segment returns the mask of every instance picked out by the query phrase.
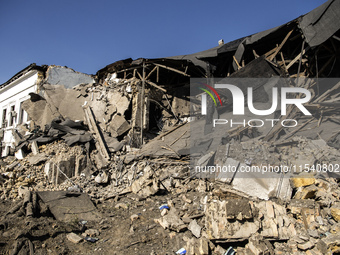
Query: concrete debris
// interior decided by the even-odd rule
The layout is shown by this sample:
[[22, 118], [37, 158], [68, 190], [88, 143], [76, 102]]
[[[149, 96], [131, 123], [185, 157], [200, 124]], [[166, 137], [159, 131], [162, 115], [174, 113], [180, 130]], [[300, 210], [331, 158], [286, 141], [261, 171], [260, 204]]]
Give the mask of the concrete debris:
[[159, 185], [160, 185], [157, 179], [158, 178], [154, 178], [154, 174], [152, 170], [151, 166], [147, 166], [144, 170], [143, 176], [142, 176], [131, 184], [131, 191], [136, 194], [138, 194], [145, 197], [153, 195], [157, 193], [159, 189]]
[[95, 182], [100, 184], [104, 184], [108, 183], [109, 179], [109, 177], [106, 172], [103, 172], [99, 174], [95, 177]]
[[80, 84], [94, 83], [95, 82], [94, 78], [89, 75], [82, 73], [77, 72], [69, 68], [60, 66], [58, 66], [52, 65], [48, 67], [46, 75], [46, 83], [54, 85], [62, 85], [66, 87], [67, 88], [71, 88]]
[[74, 233], [70, 233], [66, 235], [67, 239], [72, 242], [76, 244], [81, 242], [83, 239], [84, 238], [82, 238], [76, 234]]
[[100, 234], [99, 230], [95, 229], [88, 229], [86, 230], [85, 230], [84, 234], [85, 236], [96, 237], [100, 235]]
[[178, 232], [184, 231], [187, 227], [174, 210], [170, 210], [168, 214], [159, 219], [155, 219], [155, 222], [160, 224], [164, 229], [169, 229]]
[[[180, 249], [187, 254], [325, 254], [340, 253], [340, 214], [339, 161], [340, 156], [339, 103], [340, 83], [335, 79], [326, 84], [321, 78], [327, 77], [340, 78], [338, 15], [340, 10], [338, 1], [329, 0], [319, 9], [277, 28], [224, 44], [198, 54], [156, 59], [126, 59], [110, 64], [93, 75], [82, 74], [66, 67], [30, 65], [0, 86], [1, 125], [0, 194], [0, 254], [33, 254], [36, 247], [38, 254], [85, 254], [96, 251], [105, 254], [123, 253], [156, 254], [173, 254]], [[304, 117], [296, 107], [287, 107], [285, 114], [273, 113], [271, 127], [262, 129], [251, 121], [248, 126], [232, 126], [220, 130], [212, 125], [216, 118], [232, 119], [232, 99], [226, 92], [218, 91], [219, 104], [207, 116], [202, 115], [202, 92], [191, 95], [190, 78], [217, 78], [226, 76], [233, 78], [267, 78], [267, 82], [251, 85], [254, 89], [252, 97], [266, 109], [271, 89], [280, 77], [291, 77], [291, 87], [308, 89], [313, 98], [303, 106], [312, 114]], [[287, 119], [296, 120], [297, 127], [286, 127]], [[319, 27], [328, 27], [332, 33], [326, 34]], [[261, 169], [266, 171], [247, 172], [243, 169]], [[87, 243], [77, 244], [84, 239], [78, 235], [83, 236]], [[240, 88], [244, 93], [247, 89], [241, 84]], [[194, 166], [207, 170], [199, 172]], [[87, 249], [95, 242], [95, 249]], [[229, 171], [211, 171], [219, 168]]]
[[339, 205], [331, 207], [331, 214], [334, 220], [337, 220], [335, 221], [340, 222], [340, 206]]
[[96, 221], [100, 221], [100, 214], [95, 207], [90, 199], [86, 194], [82, 193], [70, 193], [62, 191], [53, 191], [55, 192], [47, 191], [43, 191], [37, 193], [42, 202], [48, 207], [50, 211], [57, 220], [62, 221], [69, 221], [75, 219], [75, 218]]
[[193, 222], [192, 220], [188, 226], [188, 228], [196, 238], [200, 238], [201, 232], [201, 227], [198, 225], [196, 220], [193, 220]]

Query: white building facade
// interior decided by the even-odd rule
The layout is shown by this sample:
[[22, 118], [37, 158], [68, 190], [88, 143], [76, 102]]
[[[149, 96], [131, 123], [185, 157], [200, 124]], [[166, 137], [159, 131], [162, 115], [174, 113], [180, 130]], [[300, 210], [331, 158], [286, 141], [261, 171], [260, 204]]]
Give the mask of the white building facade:
[[37, 93], [38, 89], [38, 85], [43, 73], [40, 66], [36, 66], [35, 64], [32, 64], [14, 76], [8, 81], [0, 86], [0, 109], [1, 131], [1, 156], [6, 156], [10, 153], [10, 148], [14, 149], [16, 145], [15, 134], [16, 130], [19, 125], [25, 124], [30, 120], [27, 114], [22, 108], [22, 102], [30, 98], [29, 93]]

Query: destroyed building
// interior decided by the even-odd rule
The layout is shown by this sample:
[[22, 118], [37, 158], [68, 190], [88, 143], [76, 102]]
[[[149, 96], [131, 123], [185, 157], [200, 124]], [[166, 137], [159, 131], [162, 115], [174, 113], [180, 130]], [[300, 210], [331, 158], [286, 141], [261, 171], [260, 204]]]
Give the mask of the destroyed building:
[[[0, 196], [3, 201], [16, 201], [12, 207], [3, 211], [0, 223], [0, 234], [8, 244], [0, 243], [0, 247], [15, 254], [22, 250], [37, 250], [42, 254], [56, 249], [65, 254], [81, 251], [87, 254], [100, 247], [106, 253], [118, 254], [137, 251], [141, 254], [186, 254], [231, 254], [339, 254], [340, 216], [339, 173], [299, 173], [291, 178], [262, 178], [258, 176], [243, 178], [239, 170], [232, 176], [215, 176], [211, 178], [201, 178], [190, 171], [190, 154], [196, 154], [200, 164], [228, 165], [238, 169], [264, 162], [272, 164], [315, 165], [338, 165], [340, 142], [338, 107], [340, 88], [340, 82], [325, 86], [321, 82], [321, 78], [339, 78], [340, 20], [340, 1], [330, 0], [311, 12], [280, 26], [226, 43], [220, 41], [217, 47], [193, 54], [152, 59], [145, 58], [120, 60], [106, 66], [93, 75], [79, 73], [67, 67], [30, 65], [1, 86], [2, 128], [3, 138], [0, 182], [2, 186]], [[218, 79], [223, 77], [238, 78], [301, 78], [294, 86], [303, 86], [311, 92], [312, 98], [305, 107], [313, 114], [311, 118], [303, 118], [294, 107], [289, 107], [286, 114], [278, 119], [295, 118], [300, 122], [295, 128], [285, 128], [281, 124], [260, 132], [249, 127], [228, 128], [222, 136], [205, 138], [209, 119], [198, 116], [200, 101], [190, 94], [190, 78]], [[230, 96], [218, 89], [224, 106], [217, 107], [217, 115], [229, 116], [231, 107]], [[16, 225], [5, 218], [18, 217], [18, 222], [28, 220], [25, 229], [13, 237]], [[199, 131], [190, 128], [195, 121], [203, 123]], [[267, 92], [262, 85], [256, 88], [260, 97]], [[302, 78], [310, 78], [313, 82], [301, 83]], [[192, 141], [193, 132], [197, 133], [197, 141]]]

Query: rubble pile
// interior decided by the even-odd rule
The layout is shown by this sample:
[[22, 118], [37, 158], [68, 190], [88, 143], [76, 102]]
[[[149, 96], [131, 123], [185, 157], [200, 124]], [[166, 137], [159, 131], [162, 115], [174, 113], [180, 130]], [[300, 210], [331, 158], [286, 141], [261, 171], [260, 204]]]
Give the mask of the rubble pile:
[[[97, 206], [109, 206], [123, 213], [134, 222], [143, 221], [147, 218], [156, 224], [157, 231], [167, 231], [169, 240], [177, 240], [177, 246], [171, 248], [166, 246], [164, 251], [174, 251], [183, 248], [190, 254], [224, 254], [229, 249], [239, 254], [305, 254], [330, 254], [339, 252], [340, 210], [339, 198], [340, 194], [338, 179], [324, 177], [313, 172], [300, 174], [283, 180], [289, 183], [289, 196], [277, 199], [277, 189], [266, 188], [269, 179], [256, 179], [257, 184], [265, 187], [259, 193], [251, 189], [257, 186], [249, 185], [252, 179], [246, 179], [228, 184], [221, 179], [191, 179], [188, 163], [169, 158], [145, 159], [124, 164], [120, 157], [124, 157], [123, 153], [117, 154], [107, 168], [99, 170], [89, 169], [86, 163], [82, 171], [80, 158], [87, 158], [82, 145], [69, 146], [63, 141], [54, 141], [53, 143], [39, 146], [39, 153], [35, 156], [32, 151], [23, 159], [19, 160], [13, 157], [6, 157], [1, 169], [2, 185], [1, 199], [11, 199], [20, 202], [17, 206], [7, 211], [6, 217], [28, 217], [33, 220], [46, 214], [46, 210], [51, 211], [55, 218], [68, 222], [60, 212], [55, 212], [50, 204], [47, 208], [44, 204], [55, 199], [43, 198], [42, 192], [57, 192], [64, 189], [67, 194], [87, 194]], [[321, 142], [304, 138], [295, 138], [295, 142], [281, 145], [276, 152], [268, 152], [268, 157], [276, 158], [280, 155], [290, 158], [303, 152], [317, 156], [321, 153], [310, 153], [311, 147]], [[235, 141], [230, 144], [230, 155], [237, 160], [248, 158], [247, 154], [259, 147], [259, 142], [254, 140], [239, 143]], [[330, 157], [333, 153], [338, 154], [337, 150], [323, 143], [323, 153]], [[102, 220], [108, 211], [103, 211], [94, 217], [85, 216], [85, 221]], [[78, 245], [87, 235], [76, 237], [68, 235], [65, 237]], [[76, 168], [76, 164], [79, 170], [78, 175], [70, 176], [67, 170]], [[100, 240], [108, 229], [104, 229], [92, 237]], [[146, 207], [146, 212], [141, 214], [133, 214], [141, 206]], [[31, 202], [25, 202], [27, 191], [31, 197]], [[80, 203], [76, 196], [71, 208]], [[65, 208], [57, 202], [56, 207]], [[241, 159], [240, 151], [244, 151], [244, 155]], [[31, 160], [38, 155], [39, 159]]]
[[[282, 26], [231, 42], [197, 54], [156, 59], [120, 60], [100, 70], [93, 76], [78, 73], [66, 67], [52, 66], [39, 69], [38, 90], [21, 104], [29, 118], [28, 122], [18, 124], [15, 129], [3, 129], [12, 134], [11, 147], [0, 161], [0, 249], [5, 254], [87, 254], [95, 252], [102, 254], [229, 254], [340, 254], [339, 123], [338, 119], [339, 83], [336, 79], [326, 84], [320, 78], [339, 78], [339, 33], [338, 14], [340, 9], [339, 2], [330, 0], [316, 10]], [[197, 77], [209, 80], [227, 76], [233, 78], [268, 78], [271, 82], [279, 78], [294, 78], [289, 86], [308, 89], [312, 96], [306, 107], [313, 116], [303, 116], [297, 107], [289, 106], [285, 115], [275, 112], [277, 123], [268, 129], [239, 126], [212, 133], [212, 117], [228, 118], [232, 104], [230, 95], [218, 90], [224, 106], [216, 106], [212, 115], [199, 116], [201, 101], [190, 93], [190, 78]], [[203, 167], [211, 165], [232, 168], [229, 172], [194, 172], [192, 161]], [[266, 84], [257, 84], [255, 95], [261, 99], [268, 97]], [[299, 123], [290, 129], [279, 124], [286, 119], [295, 119]], [[263, 169], [264, 164], [269, 167], [264, 171], [245, 175], [240, 169]], [[321, 27], [329, 25], [328, 33]]]

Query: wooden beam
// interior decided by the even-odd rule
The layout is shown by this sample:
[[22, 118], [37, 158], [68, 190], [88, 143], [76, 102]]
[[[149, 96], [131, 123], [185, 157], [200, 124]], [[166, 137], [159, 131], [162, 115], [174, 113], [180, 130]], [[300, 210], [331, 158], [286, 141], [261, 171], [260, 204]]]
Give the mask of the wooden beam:
[[152, 86], [153, 86], [164, 92], [167, 92], [165, 89], [154, 83], [148, 80], [145, 81]]
[[137, 70], [136, 72], [138, 75], [140, 80], [143, 81], [143, 77], [141, 75]]
[[297, 61], [300, 59], [300, 55], [301, 56], [307, 52], [310, 48], [310, 46], [307, 46], [306, 48], [302, 50], [302, 52], [295, 57], [287, 66], [287, 68], [286, 66], [287, 70]]
[[190, 75], [189, 75], [184, 72], [174, 68], [163, 65], [156, 63], [152, 63], [155, 65], [161, 67], [165, 69], [170, 70], [174, 72], [176, 72], [185, 76], [190, 77]]
[[[142, 66], [135, 66], [131, 67], [117, 71], [115, 72], [118, 73], [125, 72], [126, 71], [138, 69], [142, 68]], [[145, 66], [147, 67], [151, 65], [149, 64], [147, 65]]]
[[240, 68], [241, 70], [241, 67], [238, 62], [235, 56], [233, 56], [233, 60], [234, 60], [239, 70]]
[[[299, 78], [301, 66], [302, 60], [302, 55], [301, 53], [299, 60], [298, 70], [297, 74], [297, 78]], [[302, 45], [301, 50], [303, 51], [305, 43], [305, 41], [304, 39]]]
[[284, 69], [287, 74], [288, 71], [286, 67], [285, 60], [282, 52], [280, 52], [281, 57], [283, 64]]
[[103, 140], [99, 129], [96, 122], [91, 108], [87, 105], [86, 104], [83, 108], [85, 115], [86, 121], [88, 125], [91, 132], [92, 133], [94, 134], [95, 138], [95, 144], [97, 149], [101, 155], [104, 160], [106, 161], [105, 164], [107, 164], [110, 158], [110, 156], [107, 150], [104, 140]]
[[253, 50], [253, 54], [254, 56], [256, 60], [259, 56], [253, 48], [252, 52]]
[[340, 41], [340, 38], [334, 35], [333, 34], [333, 38], [339, 41]]
[[279, 46], [277, 47], [274, 53], [270, 56], [268, 60], [273, 61], [273, 60], [277, 54], [281, 49], [288, 39], [291, 34], [294, 30], [293, 28], [286, 36]]
[[272, 54], [276, 51], [277, 47], [276, 47], [272, 49], [263, 55], [265, 55], [265, 57], [271, 56], [270, 55]]
[[155, 66], [146, 77], [145, 79], [147, 80], [151, 75], [157, 68], [157, 66]]
[[142, 73], [143, 71], [142, 84], [141, 99], [141, 106], [140, 104], [141, 110], [141, 141], [141, 145], [145, 144], [144, 143], [143, 135], [144, 123], [144, 115], [145, 97], [145, 65], [145, 60], [143, 60], [143, 66]]

